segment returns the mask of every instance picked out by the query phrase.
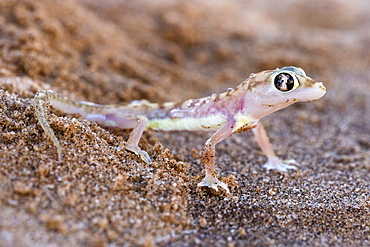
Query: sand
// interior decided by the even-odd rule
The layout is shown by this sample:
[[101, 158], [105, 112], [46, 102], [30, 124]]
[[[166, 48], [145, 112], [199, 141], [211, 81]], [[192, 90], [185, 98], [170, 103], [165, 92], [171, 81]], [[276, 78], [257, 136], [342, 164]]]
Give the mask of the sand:
[[[370, 71], [370, 5], [367, 0], [293, 1], [280, 1], [278, 5], [269, 1], [222, 0], [156, 1], [20, 0], [1, 0], [0, 8], [0, 246], [370, 246]], [[266, 160], [250, 132], [236, 134], [217, 145], [217, 171], [223, 181], [230, 185], [231, 195], [196, 186], [205, 174], [198, 158], [208, 134], [183, 132], [166, 133], [147, 131], [139, 144], [153, 159], [152, 164], [145, 164], [132, 153], [115, 148], [129, 136], [129, 130], [103, 128], [76, 115], [68, 115], [49, 107], [48, 118], [64, 150], [64, 162], [58, 162], [55, 149], [35, 119], [33, 97], [40, 89], [48, 89], [73, 99], [105, 104], [120, 103], [144, 98], [154, 102], [177, 101], [219, 93], [236, 86], [252, 73], [290, 65], [302, 67], [308, 75], [326, 84], [327, 93], [321, 100], [310, 103], [300, 103], [262, 119], [278, 155], [285, 159], [295, 158], [300, 164], [298, 170], [286, 173], [268, 172], [261, 167]]]

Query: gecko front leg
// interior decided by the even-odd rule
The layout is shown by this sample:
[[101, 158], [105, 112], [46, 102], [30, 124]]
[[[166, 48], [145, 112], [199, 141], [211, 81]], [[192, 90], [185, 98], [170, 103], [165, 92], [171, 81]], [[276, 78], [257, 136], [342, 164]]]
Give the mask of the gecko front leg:
[[204, 186], [212, 188], [218, 191], [218, 186], [224, 189], [229, 194], [230, 192], [227, 185], [216, 178], [215, 165], [215, 145], [228, 137], [233, 134], [232, 133], [236, 122], [234, 118], [230, 118], [226, 124], [218, 130], [206, 141], [204, 149], [201, 158], [201, 162], [204, 164], [206, 172], [205, 178], [198, 184], [199, 187]]
[[253, 132], [260, 147], [263, 152], [267, 157], [268, 159], [267, 163], [266, 163], [262, 166], [268, 170], [269, 170], [273, 169], [281, 172], [285, 172], [289, 169], [297, 169], [297, 167], [289, 164], [296, 164], [298, 163], [294, 160], [282, 160], [277, 157], [274, 152], [271, 144], [264, 128], [262, 124], [261, 123], [257, 123], [255, 128], [253, 128]]

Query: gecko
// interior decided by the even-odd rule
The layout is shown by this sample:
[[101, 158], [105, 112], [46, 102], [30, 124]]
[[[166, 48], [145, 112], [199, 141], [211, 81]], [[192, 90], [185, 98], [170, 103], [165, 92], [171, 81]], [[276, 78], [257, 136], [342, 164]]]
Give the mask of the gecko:
[[297, 168], [295, 160], [282, 160], [276, 156], [265, 130], [263, 126], [259, 120], [265, 116], [296, 103], [316, 100], [320, 98], [326, 93], [326, 89], [322, 82], [318, 82], [307, 76], [304, 70], [295, 66], [290, 66], [252, 74], [235, 89], [229, 89], [225, 92], [197, 99], [191, 99], [178, 103], [172, 102], [160, 103], [151, 103], [146, 100], [136, 100], [126, 104], [103, 105], [82, 101], [75, 101], [59, 95], [50, 90], [41, 90], [35, 96], [34, 100], [35, 112], [39, 122], [46, 134], [52, 141], [57, 150], [58, 160], [62, 162], [62, 148], [49, 123], [46, 116], [46, 104], [49, 103], [56, 108], [68, 114], [79, 114], [84, 118], [90, 121], [94, 121], [105, 127], [114, 127], [132, 130], [127, 141], [119, 145], [118, 149], [125, 149], [134, 153], [144, 162], [150, 163], [151, 159], [147, 152], [139, 148], [139, 142], [144, 130], [169, 131], [203, 131], [213, 133], [205, 143], [200, 159], [205, 168], [205, 176], [198, 186], [211, 188], [217, 191], [219, 187], [230, 193], [228, 185], [218, 180], [215, 168], [215, 145], [235, 133], [252, 130], [259, 146], [267, 158], [267, 162], [262, 166], [268, 170], [272, 169], [282, 172]]

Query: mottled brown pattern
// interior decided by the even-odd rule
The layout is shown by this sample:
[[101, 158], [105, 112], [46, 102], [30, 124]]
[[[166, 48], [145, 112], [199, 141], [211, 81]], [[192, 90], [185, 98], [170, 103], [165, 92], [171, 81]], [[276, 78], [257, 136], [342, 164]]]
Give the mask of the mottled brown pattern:
[[248, 80], [247, 83], [248, 81], [247, 91], [251, 92], [257, 87], [261, 84], [266, 83], [266, 81], [249, 80]]
[[253, 128], [255, 128], [255, 126], [251, 126], [247, 124], [245, 124], [245, 125], [239, 128], [239, 129], [233, 132], [239, 133], [247, 131]]
[[306, 80], [304, 80], [304, 83], [301, 83], [301, 86], [307, 88], [309, 88], [315, 85], [316, 82], [314, 81], [316, 80], [310, 79]]

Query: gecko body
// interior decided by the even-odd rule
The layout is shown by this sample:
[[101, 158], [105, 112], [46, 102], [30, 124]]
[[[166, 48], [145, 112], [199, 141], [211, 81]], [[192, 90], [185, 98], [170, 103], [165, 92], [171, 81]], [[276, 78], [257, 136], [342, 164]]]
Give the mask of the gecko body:
[[268, 159], [265, 168], [283, 171], [297, 168], [291, 165], [292, 161], [282, 161], [275, 155], [266, 133], [259, 120], [263, 117], [271, 113], [284, 108], [296, 102], [311, 101], [321, 98], [325, 94], [326, 90], [322, 83], [309, 78], [301, 68], [291, 66], [280, 69], [263, 71], [256, 74], [251, 74], [249, 78], [234, 89], [230, 89], [225, 92], [198, 99], [192, 99], [179, 103], [168, 102], [160, 104], [151, 103], [146, 100], [134, 101], [128, 104], [118, 105], [100, 105], [90, 102], [74, 101], [56, 94], [51, 91], [42, 90], [36, 94], [34, 102], [39, 123], [56, 146], [59, 160], [62, 161], [62, 149], [46, 118], [46, 106], [47, 102], [66, 113], [78, 113], [88, 120], [97, 122], [103, 126], [110, 127], [116, 127], [124, 129], [133, 129], [126, 144], [120, 146], [138, 155], [144, 161], [150, 164], [150, 158], [148, 154], [139, 148], [138, 144], [144, 130], [149, 129], [160, 131], [204, 131], [213, 133], [205, 144], [201, 159], [206, 171], [205, 178], [197, 185], [210, 187], [218, 191], [218, 185], [230, 193], [227, 185], [217, 179], [215, 171], [215, 145], [236, 132], [236, 133], [252, 129], [259, 145]]

